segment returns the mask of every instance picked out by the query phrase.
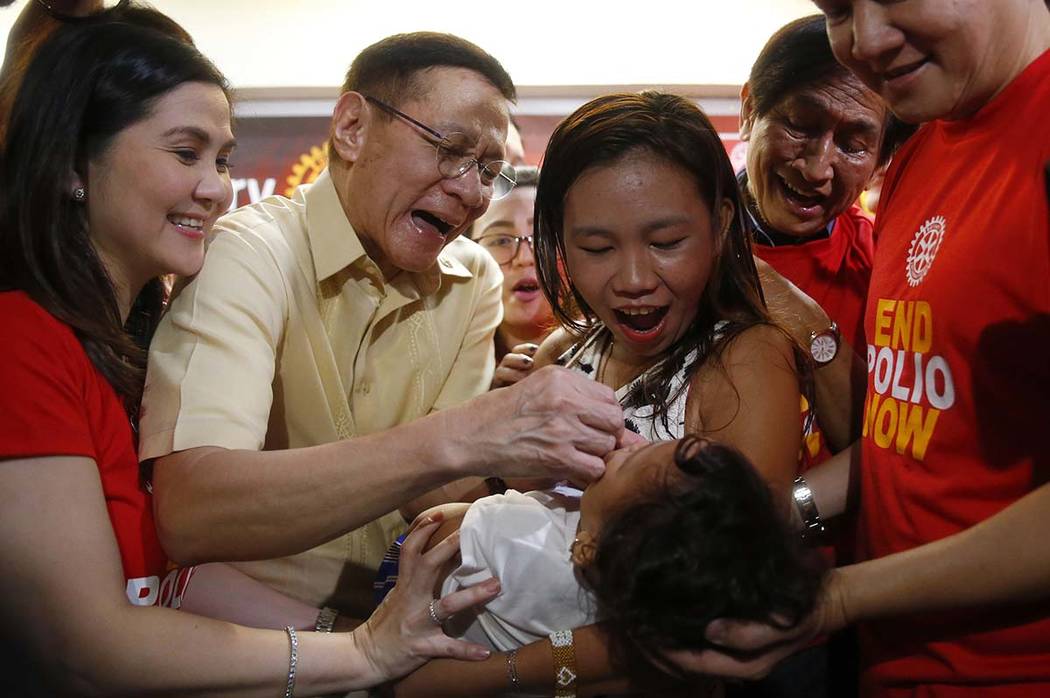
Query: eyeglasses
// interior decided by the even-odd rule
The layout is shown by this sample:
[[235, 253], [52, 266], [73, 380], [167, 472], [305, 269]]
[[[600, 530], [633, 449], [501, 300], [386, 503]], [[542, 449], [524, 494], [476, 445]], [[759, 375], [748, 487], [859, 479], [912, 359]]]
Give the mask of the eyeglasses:
[[517, 257], [523, 242], [528, 244], [530, 253], [534, 253], [533, 236], [518, 236], [503, 234], [484, 235], [476, 241], [485, 248], [498, 264], [504, 265], [509, 263]]
[[506, 161], [498, 160], [483, 163], [470, 154], [476, 144], [464, 134], [456, 132], [449, 133], [444, 135], [376, 98], [365, 96], [366, 101], [420, 129], [425, 134], [424, 139], [436, 148], [438, 172], [444, 179], [455, 179], [462, 176], [475, 166], [478, 168], [482, 195], [489, 200], [498, 200], [509, 194], [516, 184], [516, 177], [514, 167]]

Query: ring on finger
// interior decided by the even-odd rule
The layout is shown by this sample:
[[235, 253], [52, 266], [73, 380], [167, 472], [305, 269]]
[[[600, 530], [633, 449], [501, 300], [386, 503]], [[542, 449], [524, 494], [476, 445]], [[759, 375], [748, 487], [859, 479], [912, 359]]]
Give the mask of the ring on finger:
[[437, 599], [434, 599], [429, 603], [428, 608], [429, 615], [432, 620], [436, 625], [441, 626], [443, 623], [439, 617], [436, 610]]

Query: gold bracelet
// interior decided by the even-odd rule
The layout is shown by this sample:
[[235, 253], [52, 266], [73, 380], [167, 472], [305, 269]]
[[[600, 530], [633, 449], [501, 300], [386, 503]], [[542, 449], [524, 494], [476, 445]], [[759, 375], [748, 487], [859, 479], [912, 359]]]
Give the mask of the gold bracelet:
[[554, 665], [555, 698], [575, 698], [576, 692], [577, 668], [572, 630], [562, 630], [550, 634], [549, 638], [551, 643]]

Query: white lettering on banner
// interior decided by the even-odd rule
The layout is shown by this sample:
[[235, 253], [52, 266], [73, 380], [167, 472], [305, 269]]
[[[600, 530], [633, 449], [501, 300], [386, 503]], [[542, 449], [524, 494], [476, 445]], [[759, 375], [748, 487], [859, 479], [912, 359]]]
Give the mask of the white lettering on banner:
[[[246, 203], [255, 203], [273, 194], [276, 187], [276, 178], [267, 178], [260, 187], [259, 181], [255, 178], [248, 179], [235, 179], [231, 180], [233, 194], [230, 205], [228, 210], [232, 210]], [[239, 193], [247, 189], [248, 197], [248, 202], [241, 202]]]
[[276, 183], [276, 179], [272, 178], [267, 178], [264, 183], [261, 191], [260, 189], [258, 179], [252, 178], [248, 180], [248, 190], [251, 203], [255, 203], [273, 194], [275, 190]]

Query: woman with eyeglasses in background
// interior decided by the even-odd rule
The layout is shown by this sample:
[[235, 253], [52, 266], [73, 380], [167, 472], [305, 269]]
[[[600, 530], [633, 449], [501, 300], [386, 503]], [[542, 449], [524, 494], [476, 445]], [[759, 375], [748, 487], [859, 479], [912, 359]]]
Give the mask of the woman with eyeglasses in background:
[[533, 246], [533, 216], [539, 172], [536, 167], [518, 166], [516, 170], [516, 186], [507, 197], [490, 202], [489, 209], [474, 223], [472, 237], [499, 263], [504, 276], [502, 301], [504, 315], [495, 337], [495, 352], [498, 365], [492, 386], [498, 387], [516, 382], [528, 374], [532, 367], [532, 358], [538, 346], [555, 326], [551, 308], [538, 283]]

